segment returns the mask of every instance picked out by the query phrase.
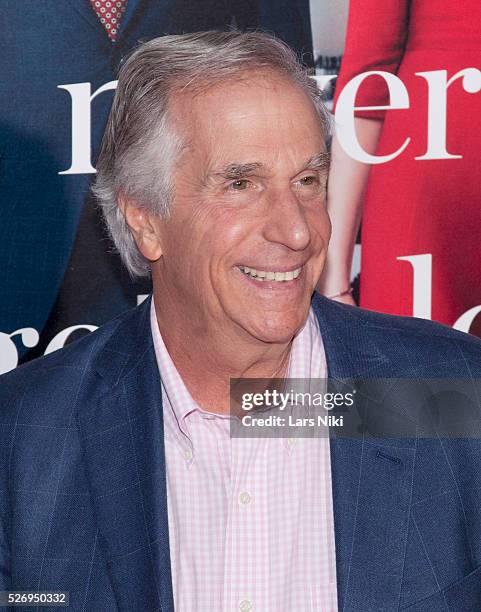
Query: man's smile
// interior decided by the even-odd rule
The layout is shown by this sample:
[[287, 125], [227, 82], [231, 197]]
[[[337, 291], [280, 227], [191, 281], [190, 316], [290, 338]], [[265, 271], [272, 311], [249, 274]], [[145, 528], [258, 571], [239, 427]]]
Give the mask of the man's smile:
[[242, 266], [238, 266], [238, 269], [247, 277], [257, 282], [285, 283], [289, 281], [295, 281], [301, 273], [305, 265], [300, 265], [302, 266], [292, 269], [276, 270], [270, 269], [272, 270], [257, 269], [252, 267]]

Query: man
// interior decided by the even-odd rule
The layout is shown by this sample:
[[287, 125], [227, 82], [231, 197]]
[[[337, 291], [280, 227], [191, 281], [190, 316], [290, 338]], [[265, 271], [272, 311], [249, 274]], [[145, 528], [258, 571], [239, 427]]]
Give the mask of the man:
[[359, 611], [400, 610], [479, 610], [481, 603], [481, 445], [476, 438], [462, 440], [418, 436], [414, 439], [332, 438], [229, 438], [229, 381], [233, 378], [446, 378], [465, 379], [468, 386], [481, 374], [481, 344], [476, 339], [429, 322], [375, 314], [312, 295], [324, 263], [331, 228], [325, 210], [326, 118], [318, 92], [288, 47], [274, 38], [258, 33], [205, 33], [158, 38], [139, 47], [124, 64], [101, 150], [95, 190], [117, 248], [132, 275], [152, 274], [153, 297], [80, 341], [1, 378], [1, 589], [69, 592], [72, 610], [242, 610]]

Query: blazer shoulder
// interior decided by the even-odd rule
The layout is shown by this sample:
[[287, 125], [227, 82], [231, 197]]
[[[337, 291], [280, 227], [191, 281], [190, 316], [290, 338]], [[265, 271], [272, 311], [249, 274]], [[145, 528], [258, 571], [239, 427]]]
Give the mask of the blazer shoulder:
[[[99, 361], [114, 368], [116, 362], [125, 363], [129, 355], [127, 347], [125, 353], [109, 349], [112, 344], [118, 349], [122, 328], [131, 329], [138, 320], [141, 310], [146, 310], [143, 305], [127, 311], [80, 339], [72, 342], [63, 348], [28, 362], [7, 373], [0, 376], [0, 418], [4, 423], [9, 421], [9, 417], [15, 419], [19, 409], [35, 404], [40, 411], [44, 405], [71, 405], [80, 384], [95, 380], [96, 384], [101, 384], [97, 371]], [[119, 359], [112, 359], [113, 355]]]
[[[463, 362], [472, 376], [481, 377], [481, 340], [473, 335], [453, 329], [440, 323], [418, 318], [385, 314], [337, 302], [321, 297], [316, 297], [313, 304], [327, 323], [336, 327], [340, 335], [352, 337], [359, 343], [375, 344], [384, 352], [392, 356], [400, 364], [404, 359], [407, 363], [418, 364], [420, 371], [435, 361], [439, 365], [445, 363], [447, 371], [458, 372], [460, 368], [453, 368], [453, 362]], [[356, 329], [354, 334], [346, 331]]]
[[466, 347], [470, 347], [475, 351], [481, 351], [481, 340], [477, 337], [467, 333], [456, 330], [444, 324], [429, 320], [416, 317], [390, 315], [356, 307], [348, 307], [357, 310], [357, 316], [361, 317], [368, 326], [384, 329], [392, 329], [406, 335], [421, 336], [436, 342], [436, 339], [446, 339], [460, 343]]
[[407, 355], [418, 360], [426, 359], [430, 363], [435, 355], [444, 360], [448, 369], [453, 361], [458, 360], [464, 362], [473, 376], [481, 377], [481, 340], [473, 335], [456, 330], [446, 325], [432, 321], [415, 317], [388, 315], [358, 308], [357, 315], [363, 319], [368, 329], [381, 334], [385, 333], [387, 342], [391, 338], [396, 337]]

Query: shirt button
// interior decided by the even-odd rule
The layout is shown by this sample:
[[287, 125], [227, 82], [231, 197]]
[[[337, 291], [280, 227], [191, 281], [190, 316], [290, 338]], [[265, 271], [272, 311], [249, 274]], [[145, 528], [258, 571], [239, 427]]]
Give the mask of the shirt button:
[[190, 461], [192, 459], [193, 455], [192, 451], [190, 449], [185, 451], [185, 458]]
[[[239, 496], [239, 500], [241, 504], [245, 505], [250, 503], [251, 497], [249, 493], [245, 491], [243, 492], [241, 492]], [[246, 610], [249, 610], [251, 608], [246, 608]]]
[[252, 608], [252, 603], [248, 600], [244, 600], [240, 602], [239, 608], [241, 611], [242, 612], [247, 612], [251, 610]]
[[293, 446], [294, 445], [296, 441], [295, 438], [288, 438], [287, 443], [288, 441], [289, 446]]

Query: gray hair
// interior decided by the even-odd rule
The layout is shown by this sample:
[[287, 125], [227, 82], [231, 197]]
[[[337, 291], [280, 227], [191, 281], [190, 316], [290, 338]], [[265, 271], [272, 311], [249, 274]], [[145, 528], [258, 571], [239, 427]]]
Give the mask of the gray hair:
[[323, 133], [327, 137], [329, 121], [318, 87], [290, 47], [272, 35], [259, 32], [209, 31], [198, 33], [158, 37], [137, 47], [122, 64], [116, 92], [103, 138], [97, 165], [97, 174], [93, 189], [103, 213], [109, 233], [124, 263], [132, 277], [150, 275], [150, 265], [140, 252], [117, 202], [120, 193], [136, 202], [137, 206], [148, 208], [163, 218], [168, 217], [172, 194], [172, 168], [183, 146], [181, 137], [172, 127], [169, 117], [169, 101], [176, 93], [202, 90], [238, 75], [240, 71], [270, 69], [289, 77], [307, 93], [316, 108]]

